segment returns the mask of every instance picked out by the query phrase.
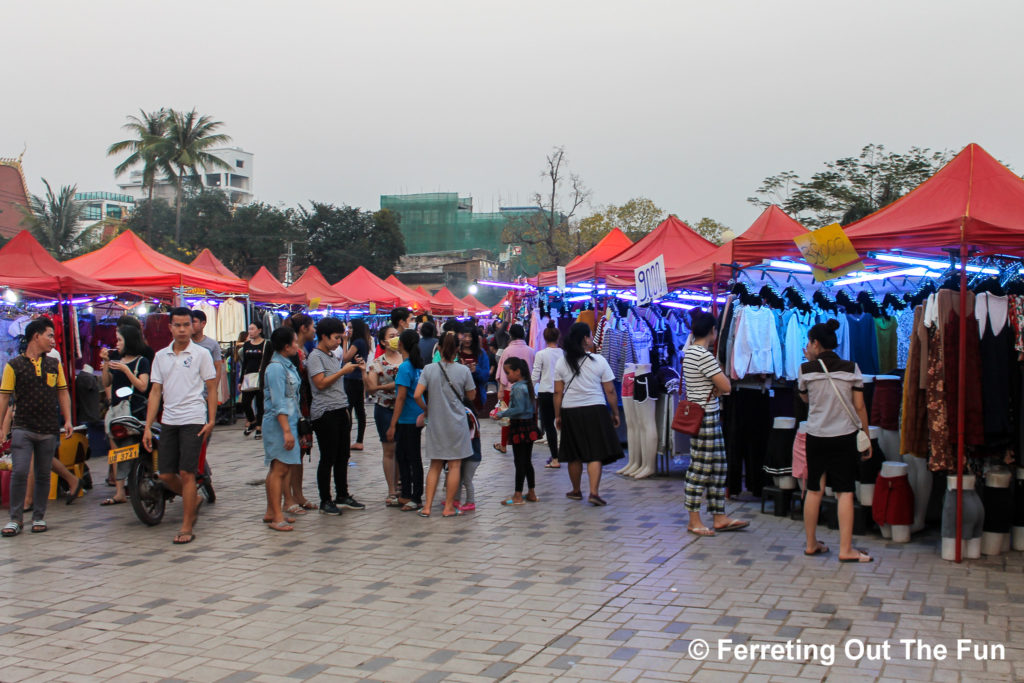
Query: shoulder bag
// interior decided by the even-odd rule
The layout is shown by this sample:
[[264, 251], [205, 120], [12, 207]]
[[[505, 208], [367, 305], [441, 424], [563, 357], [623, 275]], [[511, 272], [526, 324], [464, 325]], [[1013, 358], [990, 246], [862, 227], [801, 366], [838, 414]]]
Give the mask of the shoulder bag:
[[[705, 413], [705, 408], [700, 404], [694, 401], [685, 400], [679, 402], [671, 425], [672, 429], [678, 432], [691, 436], [698, 436]], [[714, 395], [714, 388], [713, 386], [705, 402], [710, 402]]]
[[824, 361], [818, 359], [821, 366], [828, 380], [852, 422], [858, 425], [857, 438], [857, 448], [859, 452], [867, 452], [871, 447], [870, 437], [864, 428], [863, 423], [856, 417], [839, 390], [826, 367]]

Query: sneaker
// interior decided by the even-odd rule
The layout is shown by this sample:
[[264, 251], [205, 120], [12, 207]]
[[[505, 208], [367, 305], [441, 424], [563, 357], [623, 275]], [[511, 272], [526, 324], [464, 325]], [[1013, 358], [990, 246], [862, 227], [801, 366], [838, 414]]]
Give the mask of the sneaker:
[[337, 507], [333, 501], [325, 501], [320, 504], [319, 509], [320, 514], [331, 515], [341, 515], [342, 511]]
[[460, 506], [461, 511], [466, 512], [475, 511], [476, 507], [475, 503], [465, 503]]
[[366, 506], [360, 503], [350, 495], [346, 497], [336, 499], [336, 504], [341, 507], [352, 510], [365, 510]]

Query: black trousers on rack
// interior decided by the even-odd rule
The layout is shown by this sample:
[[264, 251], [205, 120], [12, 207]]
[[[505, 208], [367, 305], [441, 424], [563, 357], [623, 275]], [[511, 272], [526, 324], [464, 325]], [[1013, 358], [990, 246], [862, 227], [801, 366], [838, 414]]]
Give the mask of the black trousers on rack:
[[760, 496], [764, 485], [763, 467], [772, 424], [770, 396], [766, 390], [738, 388], [727, 398], [730, 405], [727, 444], [727, 474], [726, 485], [730, 495], [736, 495], [744, 491], [744, 481], [747, 490], [756, 496]]

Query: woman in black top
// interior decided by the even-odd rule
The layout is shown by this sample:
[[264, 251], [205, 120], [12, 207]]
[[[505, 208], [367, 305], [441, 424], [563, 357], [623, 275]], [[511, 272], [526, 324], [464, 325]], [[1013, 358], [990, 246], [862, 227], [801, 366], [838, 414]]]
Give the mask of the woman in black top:
[[[357, 439], [350, 449], [362, 452], [366, 426], [366, 418], [363, 371], [357, 369], [344, 377], [344, 387], [348, 401], [350, 416], [354, 410], [357, 429]], [[351, 340], [343, 356], [343, 363], [353, 362], [356, 356], [364, 359], [368, 365], [374, 358], [369, 352], [373, 346], [373, 339], [369, 329], [364, 320], [360, 318], [351, 320]]]
[[[139, 329], [129, 324], [119, 326], [116, 333], [117, 347], [116, 351], [101, 350], [101, 358], [103, 359], [102, 374], [103, 385], [111, 388], [111, 402], [107, 417], [113, 417], [124, 412], [124, 408], [117, 408], [128, 401], [128, 412], [137, 419], [144, 420], [146, 416], [150, 371], [150, 361], [142, 355], [147, 348]], [[125, 481], [128, 473], [130, 462], [117, 463], [115, 473], [116, 490], [114, 497], [105, 499], [100, 505], [112, 505], [126, 502]], [[116, 395], [120, 388], [132, 388], [131, 396], [123, 398]]]
[[[267, 347], [267, 341], [262, 336], [263, 330], [261, 322], [255, 320], [248, 325], [248, 339], [241, 345], [240, 364], [239, 390], [242, 394], [242, 402], [246, 417], [246, 427], [243, 435], [247, 436], [255, 430], [257, 440], [262, 438], [261, 428], [264, 409], [264, 400], [262, 386], [262, 373]], [[260, 373], [260, 380], [257, 386], [242, 392], [242, 381], [246, 374]], [[252, 406], [255, 402], [255, 412]]]

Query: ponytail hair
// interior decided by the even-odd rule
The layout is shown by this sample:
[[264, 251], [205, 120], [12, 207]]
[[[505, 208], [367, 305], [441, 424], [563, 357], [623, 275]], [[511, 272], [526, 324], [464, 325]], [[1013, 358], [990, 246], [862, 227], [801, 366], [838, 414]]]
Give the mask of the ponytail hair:
[[458, 340], [455, 331], [448, 331], [443, 334], [439, 345], [440, 353], [442, 360], [450, 362], [455, 362], [458, 346]]
[[583, 344], [585, 339], [593, 334], [590, 327], [587, 323], [577, 322], [570, 327], [569, 333], [564, 343], [565, 355], [566, 360], [574, 374], [578, 374], [580, 369], [581, 364], [588, 354]]
[[710, 313], [698, 307], [697, 307], [690, 310], [689, 314], [690, 322], [690, 329], [693, 336], [696, 339], [707, 337], [715, 327], [716, 323], [715, 317]]
[[419, 349], [419, 336], [413, 329], [406, 329], [399, 337], [399, 342], [408, 354], [408, 358], [414, 369], [421, 370], [425, 364]]

